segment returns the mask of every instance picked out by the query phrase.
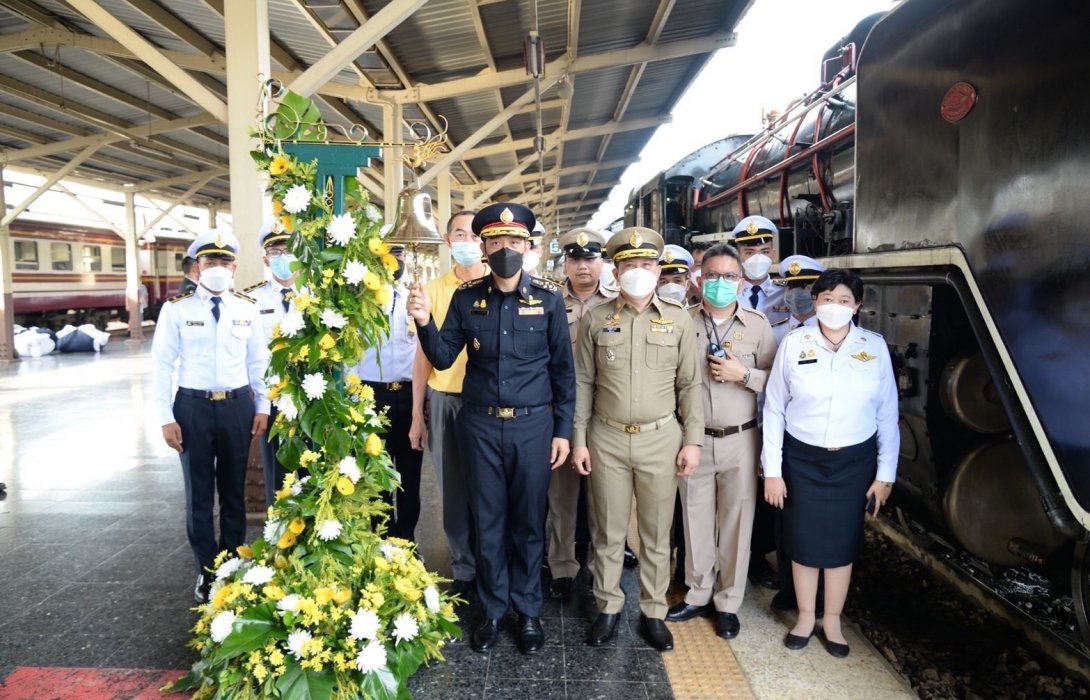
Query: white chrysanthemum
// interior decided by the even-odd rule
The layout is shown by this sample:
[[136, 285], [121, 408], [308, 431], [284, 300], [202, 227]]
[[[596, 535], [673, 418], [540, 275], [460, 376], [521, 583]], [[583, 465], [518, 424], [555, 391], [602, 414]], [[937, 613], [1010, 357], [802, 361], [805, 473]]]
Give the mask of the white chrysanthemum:
[[[387, 223], [380, 228], [380, 236], [384, 238], [393, 230], [393, 224]], [[381, 215], [378, 216], [381, 218]]]
[[252, 567], [243, 577], [242, 582], [255, 585], [263, 585], [271, 581], [276, 571], [271, 567], [261, 565]]
[[297, 184], [288, 189], [284, 197], [283, 204], [284, 211], [294, 214], [302, 213], [309, 205], [311, 201], [311, 194], [306, 186]]
[[322, 323], [329, 328], [334, 329], [338, 329], [342, 328], [347, 324], [348, 320], [346, 316], [335, 310], [331, 309], [324, 309], [321, 314], [320, 318]]
[[300, 479], [295, 480], [290, 488], [292, 496], [299, 496], [302, 492], [304, 485], [310, 480], [310, 476], [305, 476]]
[[440, 611], [440, 598], [438, 590], [433, 585], [429, 585], [424, 592], [424, 598], [427, 609], [434, 613]]
[[402, 550], [397, 546], [389, 543], [383, 543], [380, 548], [382, 554], [387, 560], [392, 561], [397, 553]]
[[340, 461], [338, 465], [339, 473], [344, 476], [348, 477], [353, 484], [357, 483], [361, 477], [361, 472], [353, 456], [347, 456]]
[[286, 393], [280, 395], [274, 402], [279, 413], [283, 415], [285, 420], [292, 421], [298, 417], [298, 410], [291, 395]]
[[289, 634], [287, 641], [287, 646], [290, 653], [297, 659], [301, 660], [304, 656], [304, 649], [306, 645], [312, 638], [311, 633], [305, 630], [299, 630]]
[[349, 635], [356, 640], [362, 640], [364, 639], [373, 640], [377, 638], [377, 633], [381, 626], [381, 621], [377, 614], [371, 610], [361, 608], [353, 615], [349, 631]]
[[353, 285], [357, 285], [361, 282], [368, 271], [367, 266], [360, 262], [356, 261], [348, 261], [342, 274], [347, 282]]
[[299, 310], [292, 306], [284, 315], [280, 321], [280, 332], [282, 336], [292, 338], [305, 328], [306, 323], [305, 318]]
[[278, 374], [273, 374], [266, 379], [266, 383], [267, 387], [272, 387], [277, 385], [281, 382], [281, 378]]
[[217, 643], [222, 643], [232, 631], [233, 624], [236, 619], [236, 614], [231, 611], [222, 611], [212, 621], [210, 627], [210, 633], [213, 640]]
[[357, 656], [356, 663], [357, 669], [362, 673], [366, 674], [379, 671], [386, 667], [387, 663], [387, 654], [385, 646], [381, 643], [377, 641], [372, 641], [362, 649]]
[[298, 607], [299, 596], [295, 594], [289, 594], [281, 598], [277, 603], [277, 608], [282, 612], [296, 612]]
[[238, 558], [231, 558], [221, 564], [216, 570], [216, 579], [219, 580], [225, 579], [235, 573], [244, 562]]
[[386, 285], [386, 289], [388, 290], [388, 301], [383, 306], [383, 313], [389, 317], [393, 310], [395, 301], [394, 297], [395, 289], [393, 285]]
[[330, 241], [343, 247], [356, 237], [356, 225], [353, 216], [347, 212], [333, 217], [327, 226], [326, 231]]
[[283, 534], [286, 528], [286, 524], [277, 519], [270, 519], [264, 524], [263, 533], [263, 537], [267, 543], [276, 543]]
[[398, 643], [415, 639], [419, 632], [419, 625], [415, 617], [408, 613], [403, 613], [394, 619], [394, 630], [393, 634]]
[[333, 540], [340, 536], [343, 528], [342, 524], [336, 520], [325, 520], [320, 522], [317, 528], [317, 534], [318, 538], [324, 541], [328, 541]]
[[328, 384], [327, 380], [319, 373], [306, 374], [302, 383], [302, 387], [308, 399], [313, 400], [320, 399], [324, 394], [327, 388]]

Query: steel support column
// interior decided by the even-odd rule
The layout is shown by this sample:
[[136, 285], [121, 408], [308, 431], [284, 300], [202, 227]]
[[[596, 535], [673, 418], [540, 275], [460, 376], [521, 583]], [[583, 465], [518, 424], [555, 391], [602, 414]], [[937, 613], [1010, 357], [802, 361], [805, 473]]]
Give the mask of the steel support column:
[[[129, 316], [129, 340], [134, 341], [143, 341], [142, 320], [139, 299], [140, 274], [138, 254], [138, 243], [136, 227], [135, 194], [132, 188], [127, 187], [124, 193], [125, 211], [124, 237], [125, 245], [126, 291], [126, 306]], [[149, 301], [151, 295], [149, 290]]]
[[[388, 146], [383, 148], [384, 190], [384, 218], [386, 222], [391, 224], [396, 221], [399, 196], [404, 184], [403, 167], [401, 159], [402, 147]], [[403, 109], [400, 104], [390, 103], [382, 103], [383, 115], [383, 140], [389, 143], [401, 143], [403, 136]]]
[[[447, 224], [452, 214], [451, 189], [451, 178], [448, 168], [436, 174], [437, 199], [436, 216], [436, 222], [441, 234], [445, 233]], [[451, 259], [449, 246], [439, 245], [437, 253], [439, 274], [445, 274], [451, 267]]]
[[[8, 362], [16, 359], [14, 354], [13, 329], [14, 318], [12, 276], [12, 263], [11, 259], [13, 251], [8, 224], [4, 221], [0, 221], [0, 362]], [[4, 177], [4, 166], [0, 163], [0, 212], [6, 212], [6, 197]]]

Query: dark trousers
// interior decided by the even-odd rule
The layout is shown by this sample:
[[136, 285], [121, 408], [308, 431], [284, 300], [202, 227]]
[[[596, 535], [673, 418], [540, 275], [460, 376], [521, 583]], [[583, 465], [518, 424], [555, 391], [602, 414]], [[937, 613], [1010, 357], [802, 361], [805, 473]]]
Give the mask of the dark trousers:
[[[184, 479], [187, 509], [187, 536], [195, 557], [198, 573], [211, 566], [217, 553], [222, 550], [233, 550], [244, 542], [246, 527], [245, 498], [245, 478], [255, 409], [252, 397], [248, 391], [229, 399], [215, 402], [178, 393], [175, 398], [174, 416], [181, 428], [184, 449], [180, 456]], [[213, 508], [217, 491], [219, 496], [220, 538], [217, 544], [213, 519]]]
[[485, 414], [473, 406], [465, 404], [456, 421], [463, 461], [469, 465], [471, 506], [477, 533], [476, 579], [479, 596], [486, 618], [501, 619], [510, 607], [525, 615], [539, 618], [543, 603], [540, 571], [544, 555], [545, 530], [544, 525], [551, 471], [549, 461], [553, 429], [553, 416], [550, 408], [544, 406], [510, 420], [502, 420]]
[[[281, 488], [286, 474], [286, 469], [276, 457], [280, 444], [280, 437], [271, 437], [268, 432], [260, 442], [260, 447], [265, 483], [265, 496], [267, 506], [271, 506], [276, 501], [275, 492]], [[274, 405], [270, 411], [268, 426], [270, 431], [278, 412]]]
[[415, 529], [420, 515], [420, 489], [423, 452], [412, 449], [409, 438], [412, 416], [412, 386], [410, 382], [403, 382], [399, 390], [393, 392], [386, 383], [364, 382], [375, 391], [375, 404], [378, 410], [386, 407], [390, 423], [386, 436], [386, 447], [400, 476], [402, 488], [395, 493], [383, 493], [383, 500], [395, 508], [390, 512], [387, 527], [387, 535], [413, 541]]

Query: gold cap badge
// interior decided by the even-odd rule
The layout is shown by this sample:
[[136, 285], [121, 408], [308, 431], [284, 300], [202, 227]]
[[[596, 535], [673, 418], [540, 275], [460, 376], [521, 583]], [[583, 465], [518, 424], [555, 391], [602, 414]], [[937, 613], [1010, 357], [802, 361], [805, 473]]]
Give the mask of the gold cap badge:
[[500, 217], [501, 222], [508, 225], [514, 220], [514, 216], [510, 209], [505, 207], [503, 211], [501, 212]]
[[630, 245], [634, 248], [640, 248], [643, 244], [643, 240], [641, 235], [637, 232], [633, 232], [630, 237], [629, 240]]
[[589, 242], [589, 239], [586, 233], [579, 233], [576, 239], [577, 245], [583, 248], [585, 248]]
[[751, 236], [758, 233], [760, 229], [756, 221], [752, 220], [747, 224], [746, 230]]
[[788, 270], [789, 274], [793, 276], [799, 275], [802, 269], [800, 263], [796, 260], [791, 263]]
[[214, 245], [218, 248], [224, 248], [225, 242], [221, 233], [217, 233], [216, 237], [214, 241]]
[[675, 258], [673, 251], [667, 250], [663, 256], [663, 261], [667, 263], [672, 263]]

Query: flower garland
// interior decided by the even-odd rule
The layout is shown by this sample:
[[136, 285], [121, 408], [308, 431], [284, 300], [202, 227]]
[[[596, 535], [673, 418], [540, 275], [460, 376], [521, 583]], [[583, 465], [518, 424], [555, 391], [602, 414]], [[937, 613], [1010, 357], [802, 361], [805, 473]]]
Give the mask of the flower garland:
[[[315, 185], [317, 162], [303, 163], [276, 147], [253, 152], [256, 165], [269, 173], [273, 208], [283, 229], [292, 233], [289, 245], [298, 275], [291, 308], [273, 332], [269, 396], [279, 411], [270, 431], [282, 439], [278, 458], [290, 470], [270, 508], [261, 539], [217, 556], [209, 602], [200, 606], [191, 645], [201, 656], [189, 673], [166, 690], [195, 690], [194, 698], [407, 698], [406, 680], [428, 659], [441, 660], [444, 641], [460, 633], [452, 601], [439, 591], [440, 576], [428, 572], [409, 541], [381, 537], [383, 526], [374, 527], [388, 508], [379, 495], [398, 486], [398, 478], [381, 437], [388, 422], [369, 388], [354, 374], [344, 375], [342, 368], [357, 363], [365, 348], [381, 343], [387, 333], [392, 273], [398, 265], [382, 239], [385, 232], [380, 213], [352, 178], [346, 189], [346, 212], [338, 215]], [[308, 101], [290, 94], [283, 100], [302, 113]]]

